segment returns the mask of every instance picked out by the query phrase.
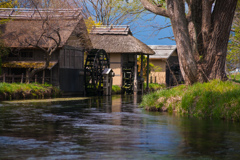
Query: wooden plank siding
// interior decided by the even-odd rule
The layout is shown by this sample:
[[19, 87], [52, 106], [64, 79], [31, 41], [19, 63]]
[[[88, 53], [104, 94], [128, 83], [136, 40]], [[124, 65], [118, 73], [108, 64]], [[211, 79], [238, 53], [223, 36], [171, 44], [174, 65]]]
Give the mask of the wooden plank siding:
[[115, 76], [113, 78], [113, 85], [123, 86], [122, 85], [122, 70], [121, 59], [121, 55], [120, 53], [116, 53], [114, 54], [109, 54], [110, 63], [110, 67], [113, 71], [115, 74]]
[[84, 67], [84, 54], [83, 50], [77, 49], [70, 49], [64, 48], [66, 49], [62, 49], [60, 52], [59, 60], [59, 64], [60, 68], [79, 69], [83, 69]]

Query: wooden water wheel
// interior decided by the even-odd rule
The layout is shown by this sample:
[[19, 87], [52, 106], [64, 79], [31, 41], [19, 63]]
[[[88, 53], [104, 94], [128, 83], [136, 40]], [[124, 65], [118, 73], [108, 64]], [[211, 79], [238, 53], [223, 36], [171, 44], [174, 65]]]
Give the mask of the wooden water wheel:
[[99, 49], [101, 50], [96, 49], [92, 49], [88, 54], [86, 59], [84, 71], [85, 83], [85, 91], [87, 95], [102, 95], [103, 93], [103, 77], [102, 72], [103, 72], [105, 68], [109, 68], [110, 66], [108, 57], [106, 52], [104, 51], [106, 50]]

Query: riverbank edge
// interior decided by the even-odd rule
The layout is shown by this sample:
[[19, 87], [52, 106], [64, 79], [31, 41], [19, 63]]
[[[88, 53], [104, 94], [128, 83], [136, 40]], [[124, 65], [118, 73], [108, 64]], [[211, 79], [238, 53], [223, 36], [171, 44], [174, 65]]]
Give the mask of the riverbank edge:
[[143, 96], [140, 106], [145, 108], [147, 110], [151, 111], [170, 112], [174, 112], [178, 113], [182, 115], [186, 115], [195, 117], [206, 118], [223, 119], [236, 121], [240, 121], [240, 85], [237, 83], [229, 81], [223, 82], [218, 80], [214, 80], [207, 83], [197, 83], [191, 86], [182, 85], [175, 87], [171, 89], [165, 89], [154, 92]]
[[[142, 91], [145, 93], [154, 92], [161, 89], [165, 89], [166, 87], [166, 85], [165, 84], [149, 83], [149, 87], [147, 91], [147, 87], [146, 89], [147, 85], [145, 82], [143, 85], [144, 90]], [[112, 85], [112, 95], [117, 95], [122, 94], [121, 87], [117, 85]]]
[[0, 101], [9, 100], [15, 100], [34, 99], [39, 99], [54, 98], [61, 97], [62, 93], [60, 89], [51, 85], [47, 84], [32, 83], [28, 84], [22, 83], [0, 83]]

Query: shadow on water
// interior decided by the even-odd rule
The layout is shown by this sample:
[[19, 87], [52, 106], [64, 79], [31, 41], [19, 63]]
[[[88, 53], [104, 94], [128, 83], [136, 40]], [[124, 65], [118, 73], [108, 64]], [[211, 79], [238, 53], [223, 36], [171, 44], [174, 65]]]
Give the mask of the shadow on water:
[[239, 124], [225, 121], [206, 120], [184, 117], [162, 113], [145, 111], [138, 107], [142, 96], [126, 95], [99, 98], [95, 97], [85, 100], [75, 101], [31, 104], [13, 105], [0, 104], [0, 159], [240, 159], [240, 129]]

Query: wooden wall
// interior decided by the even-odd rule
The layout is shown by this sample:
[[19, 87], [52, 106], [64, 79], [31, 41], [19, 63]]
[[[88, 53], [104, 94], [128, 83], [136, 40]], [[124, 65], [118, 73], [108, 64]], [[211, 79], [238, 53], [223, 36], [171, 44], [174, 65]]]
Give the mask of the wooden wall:
[[121, 54], [117, 53], [116, 54], [112, 53], [113, 54], [109, 54], [110, 62], [110, 67], [113, 71], [115, 74], [115, 76], [113, 78], [113, 85], [116, 85], [121, 86], [122, 84], [122, 75], [121, 60]]
[[81, 69], [85, 68], [84, 67], [84, 54], [83, 50], [74, 48], [65, 48], [60, 51], [59, 62], [59, 67], [62, 68]]
[[59, 79], [60, 89], [64, 91], [64, 92], [73, 93], [83, 94], [84, 92], [84, 76], [79, 73], [84, 71], [84, 52], [82, 49], [70, 47], [69, 46], [64, 48], [60, 51], [59, 62]]
[[[11, 56], [11, 54], [6, 58], [4, 58], [4, 60], [9, 61], [45, 61], [44, 56], [45, 58], [45, 54], [42, 50], [36, 49], [22, 49], [18, 51], [15, 51], [14, 54], [16, 56]], [[51, 59], [51, 61], [57, 61], [59, 56], [59, 50], [57, 50], [52, 54]], [[32, 53], [32, 57], [23, 57], [21, 56], [23, 52], [25, 52]]]
[[149, 82], [162, 84], [163, 82], [165, 85], [166, 81], [166, 62], [165, 60], [157, 59], [150, 59], [149, 62], [153, 64], [156, 67], [155, 70], [152, 70], [149, 76], [149, 80], [150, 80]]
[[[167, 84], [168, 86], [170, 78], [168, 77], [171, 76], [169, 73], [168, 67], [166, 61], [166, 59], [162, 59], [158, 58], [160, 59], [150, 59], [149, 62], [156, 66], [155, 70], [152, 70], [149, 77], [150, 83], [152, 79], [152, 83]], [[176, 51], [175, 50], [169, 58], [168, 61], [170, 66], [174, 64], [174, 65], [178, 65], [178, 56]], [[159, 69], [160, 67], [161, 69], [161, 70]]]

